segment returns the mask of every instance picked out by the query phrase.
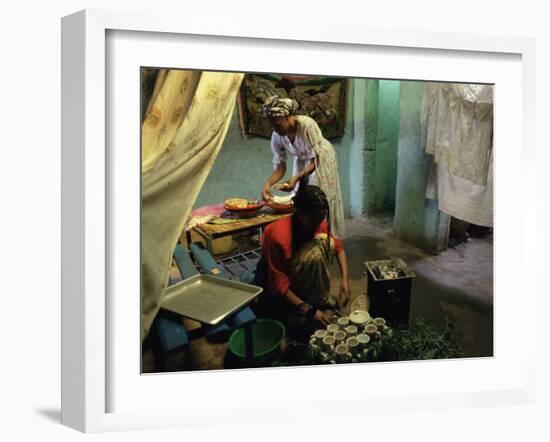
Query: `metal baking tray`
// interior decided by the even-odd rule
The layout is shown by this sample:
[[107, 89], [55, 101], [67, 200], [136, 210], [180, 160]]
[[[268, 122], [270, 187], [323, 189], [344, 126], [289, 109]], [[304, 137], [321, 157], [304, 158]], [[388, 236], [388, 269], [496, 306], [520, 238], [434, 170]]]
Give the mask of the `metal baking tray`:
[[206, 324], [215, 325], [222, 321], [228, 316], [246, 305], [259, 295], [264, 290], [260, 287], [205, 274], [198, 274], [168, 288], [161, 307], [165, 309]]

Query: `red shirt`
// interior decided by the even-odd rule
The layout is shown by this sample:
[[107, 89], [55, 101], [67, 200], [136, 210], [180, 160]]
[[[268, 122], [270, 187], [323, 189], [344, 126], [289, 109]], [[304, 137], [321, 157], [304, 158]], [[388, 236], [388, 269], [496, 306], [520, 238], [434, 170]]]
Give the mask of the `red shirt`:
[[[263, 254], [267, 268], [267, 286], [268, 291], [275, 295], [281, 296], [285, 296], [288, 291], [290, 283], [290, 262], [293, 254], [292, 247], [292, 216], [288, 216], [270, 224], [265, 228], [262, 240]], [[328, 224], [324, 220], [314, 234], [328, 233]], [[341, 241], [333, 237], [336, 253], [338, 253], [343, 249]]]

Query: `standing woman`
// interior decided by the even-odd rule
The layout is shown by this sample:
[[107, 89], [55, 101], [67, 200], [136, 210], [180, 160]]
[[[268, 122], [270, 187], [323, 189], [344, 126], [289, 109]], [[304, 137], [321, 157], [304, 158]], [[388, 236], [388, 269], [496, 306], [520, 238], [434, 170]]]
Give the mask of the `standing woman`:
[[285, 176], [286, 168], [287, 153], [294, 157], [292, 178], [278, 186], [282, 190], [291, 192], [297, 190], [300, 181], [319, 186], [325, 192], [330, 208], [330, 228], [336, 237], [341, 237], [344, 233], [344, 220], [342, 199], [339, 180], [338, 167], [335, 151], [331, 143], [323, 137], [322, 132], [314, 119], [304, 115], [294, 115], [299, 107], [298, 101], [291, 99], [274, 96], [267, 99], [261, 110], [264, 117], [268, 119], [273, 130], [271, 141], [271, 148], [273, 155], [274, 171], [264, 184], [262, 194], [267, 201], [272, 197], [271, 188]]

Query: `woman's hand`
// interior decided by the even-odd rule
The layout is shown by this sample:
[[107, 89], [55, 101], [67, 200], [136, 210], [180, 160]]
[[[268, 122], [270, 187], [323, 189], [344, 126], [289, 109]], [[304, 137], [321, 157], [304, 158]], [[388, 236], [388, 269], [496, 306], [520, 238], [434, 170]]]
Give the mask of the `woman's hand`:
[[300, 177], [298, 176], [293, 176], [290, 178], [285, 182], [277, 186], [278, 189], [282, 191], [289, 192], [293, 191], [295, 188], [297, 183], [300, 179]]
[[267, 183], [266, 183], [263, 188], [262, 191], [262, 196], [265, 201], [269, 201], [271, 200], [273, 196], [271, 192], [271, 188], [269, 184]]
[[330, 319], [328, 315], [324, 312], [320, 310], [316, 310], [313, 318], [323, 326], [326, 326], [330, 324]]
[[262, 198], [268, 202], [272, 200], [273, 196], [271, 192], [271, 186], [274, 184], [279, 182], [284, 176], [286, 172], [286, 162], [284, 161], [278, 164], [271, 175], [266, 181], [263, 187], [262, 192]]
[[343, 279], [340, 287], [340, 302], [342, 306], [343, 306], [347, 305], [350, 300], [351, 296], [351, 289], [348, 278], [344, 280]]
[[278, 184], [273, 187], [276, 188], [274, 189], [283, 191], [288, 192], [292, 191], [294, 189], [287, 183], [289, 182], [283, 182], [285, 183]]

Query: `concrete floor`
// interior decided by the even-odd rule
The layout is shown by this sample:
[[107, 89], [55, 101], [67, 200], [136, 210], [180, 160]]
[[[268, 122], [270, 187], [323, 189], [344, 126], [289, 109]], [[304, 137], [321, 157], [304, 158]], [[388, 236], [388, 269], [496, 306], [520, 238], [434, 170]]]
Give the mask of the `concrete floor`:
[[[493, 247], [492, 238], [474, 239], [436, 255], [431, 255], [392, 236], [391, 218], [346, 220], [346, 235], [343, 241], [349, 263], [350, 281], [352, 289], [352, 301], [348, 308], [366, 308], [366, 290], [365, 261], [398, 257], [404, 260], [417, 274], [412, 283], [411, 314], [430, 319], [439, 319], [447, 316], [456, 327], [457, 339], [466, 357], [484, 357], [493, 355]], [[172, 355], [167, 360], [169, 371], [184, 370], [224, 369], [224, 357], [227, 350], [227, 343], [213, 344], [200, 337], [191, 343], [188, 351]], [[154, 372], [151, 352], [147, 351], [143, 356], [143, 372]], [[333, 282], [333, 293], [337, 293], [339, 285], [338, 270], [335, 264]], [[197, 327], [196, 323], [186, 322], [186, 329]]]
[[364, 262], [368, 260], [385, 259], [396, 257], [403, 259], [415, 272], [417, 276], [413, 279], [411, 301], [411, 314], [433, 319], [447, 316], [456, 327], [457, 339], [467, 357], [493, 356], [493, 248], [492, 237], [477, 239], [470, 238], [467, 242], [436, 255], [432, 255], [393, 237], [391, 229], [391, 219], [379, 219], [372, 220], [349, 220], [344, 244], [349, 261], [351, 285], [354, 296], [365, 292], [366, 282], [364, 274], [365, 269]]

